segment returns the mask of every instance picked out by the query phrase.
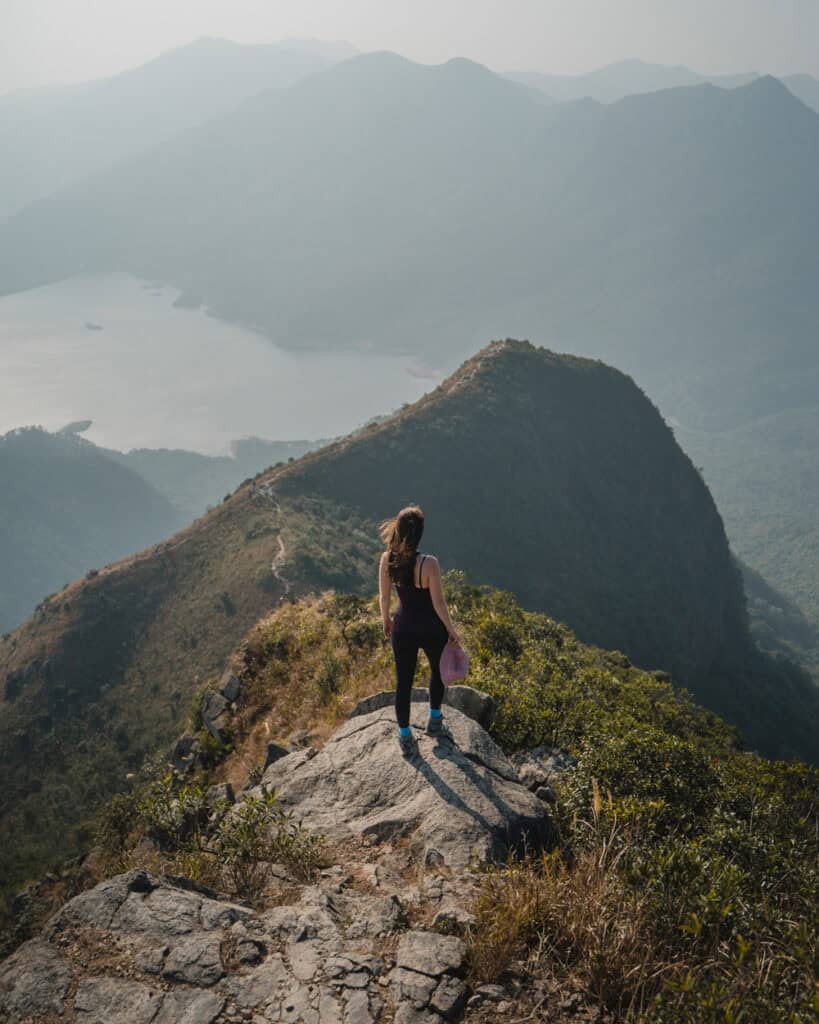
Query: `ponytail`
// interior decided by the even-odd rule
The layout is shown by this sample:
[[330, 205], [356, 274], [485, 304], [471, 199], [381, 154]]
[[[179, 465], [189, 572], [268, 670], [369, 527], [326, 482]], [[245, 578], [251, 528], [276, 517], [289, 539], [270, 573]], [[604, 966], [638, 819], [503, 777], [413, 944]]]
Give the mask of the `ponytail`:
[[405, 586], [412, 585], [415, 561], [424, 526], [424, 513], [419, 506], [408, 506], [400, 511], [398, 515], [382, 522], [379, 528], [380, 537], [388, 552], [388, 572], [392, 581]]

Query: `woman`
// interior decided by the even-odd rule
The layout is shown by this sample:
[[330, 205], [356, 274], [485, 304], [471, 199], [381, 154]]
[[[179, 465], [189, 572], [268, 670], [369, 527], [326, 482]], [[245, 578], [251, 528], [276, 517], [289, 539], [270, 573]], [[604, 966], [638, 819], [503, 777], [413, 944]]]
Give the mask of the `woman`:
[[[419, 506], [410, 506], [401, 510], [397, 516], [381, 524], [380, 534], [387, 548], [380, 558], [379, 575], [380, 604], [385, 636], [391, 639], [395, 659], [397, 683], [395, 704], [399, 733], [399, 745], [404, 756], [411, 757], [417, 752], [417, 745], [410, 728], [411, 691], [419, 649], [423, 649], [430, 663], [430, 705], [427, 734], [440, 736], [444, 731], [441, 707], [444, 691], [439, 664], [442, 652], [448, 643], [458, 642], [458, 635], [452, 623], [443, 592], [439, 563], [434, 556], [421, 554], [417, 551], [424, 529], [424, 513]], [[393, 583], [396, 587], [400, 604], [393, 619], [390, 612]]]

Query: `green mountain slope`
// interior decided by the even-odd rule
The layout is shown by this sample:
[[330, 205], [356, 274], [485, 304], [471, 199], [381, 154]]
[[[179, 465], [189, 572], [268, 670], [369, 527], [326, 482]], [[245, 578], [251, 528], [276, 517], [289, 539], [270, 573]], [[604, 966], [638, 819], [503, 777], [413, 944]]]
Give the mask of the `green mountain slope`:
[[92, 445], [76, 437], [50, 434], [35, 428], [14, 431], [0, 437], [0, 632], [6, 632], [26, 618], [44, 596], [58, 589], [72, 579], [171, 533], [185, 521], [170, 503], [135, 472], [118, 464]]
[[677, 684], [689, 687], [699, 700], [739, 726], [762, 749], [816, 758], [818, 752], [809, 722], [818, 722], [819, 694], [804, 674], [758, 655], [750, 639], [741, 577], [731, 559], [721, 519], [706, 486], [652, 405], [630, 379], [603, 364], [553, 355], [523, 342], [493, 345], [415, 407], [371, 431], [355, 443], [342, 442], [305, 457], [290, 468], [276, 488], [282, 495], [311, 493], [340, 502], [376, 521], [411, 500], [419, 500], [430, 514], [430, 545], [473, 578], [512, 591], [525, 606], [546, 611], [571, 625], [583, 640], [623, 650], [639, 665], [670, 670]]
[[168, 743], [179, 730], [194, 692], [222, 669], [225, 659], [247, 630], [283, 598], [329, 587], [366, 594], [372, 592], [378, 550], [376, 520], [410, 500], [421, 500], [430, 515], [425, 548], [437, 552], [445, 567], [463, 569], [472, 581], [505, 586], [531, 609], [547, 611], [576, 629], [583, 639], [621, 649], [638, 665], [669, 670], [704, 702], [744, 728], [754, 746], [779, 754], [815, 757], [817, 691], [798, 674], [755, 653], [748, 637], [742, 590], [712, 498], [652, 405], [627, 377], [599, 363], [556, 355], [523, 343], [497, 343], [483, 351], [422, 401], [321, 451], [263, 474], [172, 539], [69, 586], [0, 644], [0, 846], [13, 834], [24, 835], [32, 865], [53, 858], [57, 835], [64, 852], [83, 844], [77, 825], [155, 746]]
[[[677, 440], [701, 468], [723, 516], [733, 549], [800, 610], [819, 631], [819, 519], [815, 510], [819, 507], [819, 405], [806, 405], [755, 419], [727, 431], [705, 432], [675, 426]], [[812, 660], [819, 663], [819, 650], [813, 650]]]

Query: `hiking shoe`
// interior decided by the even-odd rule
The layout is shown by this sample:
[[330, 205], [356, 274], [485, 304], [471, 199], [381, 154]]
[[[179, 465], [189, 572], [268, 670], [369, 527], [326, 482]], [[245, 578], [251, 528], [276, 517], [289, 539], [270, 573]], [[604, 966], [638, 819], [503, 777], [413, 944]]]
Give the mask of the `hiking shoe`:
[[444, 737], [451, 738], [451, 735], [444, 722], [443, 716], [435, 717], [430, 716], [427, 721], [426, 734], [430, 736]]
[[398, 740], [401, 753], [404, 758], [410, 759], [417, 755], [418, 751], [418, 746], [414, 735], [405, 736], [398, 735]]

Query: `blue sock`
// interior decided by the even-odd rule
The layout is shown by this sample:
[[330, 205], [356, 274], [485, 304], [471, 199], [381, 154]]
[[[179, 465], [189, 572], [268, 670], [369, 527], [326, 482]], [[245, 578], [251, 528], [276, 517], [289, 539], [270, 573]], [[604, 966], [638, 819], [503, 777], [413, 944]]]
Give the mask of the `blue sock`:
[[442, 710], [440, 709], [430, 708], [429, 715], [430, 718], [442, 718]]
[[411, 736], [411, 727], [407, 726], [408, 727], [399, 727], [399, 735], [404, 738]]

